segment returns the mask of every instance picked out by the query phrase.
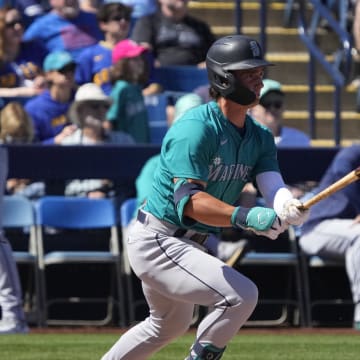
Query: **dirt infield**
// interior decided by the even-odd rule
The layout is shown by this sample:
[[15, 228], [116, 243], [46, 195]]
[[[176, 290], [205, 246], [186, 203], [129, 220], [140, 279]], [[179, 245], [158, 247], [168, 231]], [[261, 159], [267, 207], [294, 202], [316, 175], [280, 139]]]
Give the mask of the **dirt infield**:
[[[306, 334], [328, 334], [333, 335], [337, 334], [341, 335], [352, 334], [360, 334], [360, 332], [351, 328], [339, 328], [319, 327], [307, 328], [285, 327], [273, 327], [269, 328], [244, 328], [239, 331], [239, 335], [244, 334], [261, 334], [282, 335], [287, 334], [291, 335]], [[80, 327], [56, 327], [38, 328], [34, 327], [30, 329], [30, 333], [38, 334], [45, 333], [87, 333], [92, 334], [99, 333], [122, 334], [128, 329], [112, 327], [89, 327], [84, 326]], [[195, 333], [196, 329], [191, 329], [188, 333]]]

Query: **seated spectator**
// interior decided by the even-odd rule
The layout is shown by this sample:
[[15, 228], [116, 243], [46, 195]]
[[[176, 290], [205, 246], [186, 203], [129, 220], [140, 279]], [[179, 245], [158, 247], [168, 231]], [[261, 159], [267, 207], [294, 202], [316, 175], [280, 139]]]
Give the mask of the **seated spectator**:
[[112, 60], [113, 66], [111, 74], [113, 88], [111, 92], [112, 104], [107, 114], [107, 120], [105, 124], [106, 129], [119, 131], [123, 131], [131, 135], [137, 143], [149, 143], [150, 139], [149, 123], [147, 110], [145, 104], [142, 92], [142, 87], [148, 80], [148, 65], [143, 55], [147, 50], [145, 47], [141, 46], [130, 40], [126, 39], [119, 42], [114, 48], [112, 54]]
[[113, 47], [120, 41], [127, 38], [129, 31], [131, 8], [119, 2], [115, 3], [111, 2], [105, 4], [100, 7], [96, 15], [99, 26], [104, 35], [104, 39], [96, 44], [89, 47], [80, 54], [77, 60], [77, 67], [75, 77], [76, 83], [80, 85], [91, 82], [93, 82], [101, 87], [106, 94], [110, 94], [112, 86], [110, 76], [110, 70], [112, 63], [111, 57]]
[[[333, 194], [319, 203], [314, 205], [311, 209], [309, 218], [300, 229], [301, 235], [299, 242], [300, 246], [305, 253], [331, 259], [343, 259], [346, 264], [346, 269], [355, 306], [353, 319], [355, 329], [360, 331], [360, 180], [352, 184]], [[355, 145], [338, 150], [339, 151], [326, 171], [314, 193], [318, 193], [359, 166], [360, 160], [360, 145]]]
[[70, 53], [62, 51], [51, 52], [45, 59], [43, 67], [48, 85], [48, 89], [39, 95], [30, 100], [26, 103], [25, 108], [31, 117], [33, 121], [35, 132], [34, 141], [49, 144], [60, 144], [64, 137], [68, 136], [77, 129], [75, 125], [69, 125], [67, 117], [67, 112], [74, 98], [75, 91], [76, 87], [74, 79], [74, 73], [76, 65]]
[[[33, 142], [34, 130], [32, 120], [20, 102], [10, 102], [0, 111], [0, 144], [29, 144]], [[37, 199], [45, 194], [45, 184], [41, 181], [33, 181], [28, 179], [8, 178], [6, 184], [6, 194], [11, 195], [17, 194], [25, 196], [31, 199]]]
[[89, 144], [104, 143], [121, 144], [126, 145], [135, 143], [134, 139], [127, 133], [119, 131], [109, 131], [104, 128], [104, 122], [106, 118], [106, 114], [111, 104], [111, 98], [104, 93], [100, 87], [93, 83], [88, 83], [79, 87], [75, 95], [75, 98], [69, 109], [68, 118], [72, 124], [76, 125], [77, 129], [72, 134], [62, 140], [61, 144], [65, 145], [72, 144]]
[[99, 9], [100, 3], [103, 1], [99, 0], [79, 0], [79, 8], [85, 12], [93, 13], [96, 14]]
[[48, 0], [52, 10], [38, 18], [26, 29], [24, 36], [24, 40], [32, 40], [36, 39], [42, 41], [49, 52], [64, 50], [70, 53], [75, 60], [81, 51], [101, 40], [103, 36], [98, 26], [95, 14], [80, 10], [78, 0]]
[[209, 26], [203, 21], [188, 15], [188, 0], [158, 0], [159, 6], [157, 13], [142, 17], [138, 19], [135, 25], [131, 36], [133, 40], [153, 51], [155, 58], [155, 66], [180, 65], [196, 65], [201, 67], [205, 67], [205, 60], [207, 51], [212, 43], [215, 41], [215, 37], [211, 31]]
[[25, 28], [35, 20], [35, 19], [44, 14], [49, 10], [49, 6], [47, 1], [39, 0], [15, 0], [17, 1], [12, 1], [12, 3], [16, 3], [16, 6], [19, 10], [20, 11], [24, 21], [24, 24]]
[[105, 3], [114, 2], [120, 2], [132, 8], [130, 30], [130, 34], [135, 24], [138, 19], [144, 16], [150, 15], [156, 12], [157, 10], [157, 1], [155, 0], [105, 0]]
[[0, 96], [3, 100], [3, 105], [10, 101], [14, 100], [24, 102], [31, 97], [39, 94], [45, 89], [45, 81], [42, 69], [42, 64], [47, 52], [43, 45], [39, 42], [35, 41], [23, 41], [22, 38], [24, 29], [20, 12], [16, 8], [10, 7], [3, 7], [0, 12]]
[[285, 126], [283, 123], [283, 116], [285, 108], [285, 94], [282, 90], [280, 83], [274, 80], [268, 79], [264, 79], [263, 82], [264, 86], [261, 90], [259, 104], [254, 107], [250, 110], [250, 114], [254, 119], [270, 129], [274, 136], [277, 147], [307, 147], [311, 145], [311, 141], [308, 135], [297, 129]]
[[[77, 130], [61, 142], [62, 145], [74, 145], [78, 144], [91, 145], [100, 145], [105, 143], [130, 144], [135, 143], [131, 136], [125, 133], [117, 132], [106, 132], [103, 126], [106, 113], [111, 103], [111, 99], [104, 93], [100, 87], [93, 83], [90, 83], [80, 86], [75, 95], [75, 99], [69, 110], [69, 118], [71, 122], [77, 126]], [[93, 198], [113, 197], [115, 194], [115, 188], [113, 182], [108, 179], [74, 179], [67, 182], [65, 189], [65, 195], [70, 196], [85, 196]]]

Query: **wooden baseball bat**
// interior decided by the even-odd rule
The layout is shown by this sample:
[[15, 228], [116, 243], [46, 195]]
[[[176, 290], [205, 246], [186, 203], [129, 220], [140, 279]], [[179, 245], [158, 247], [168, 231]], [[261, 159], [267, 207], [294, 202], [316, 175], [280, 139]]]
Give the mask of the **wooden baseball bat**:
[[324, 199], [352, 183], [360, 179], [360, 165], [359, 167], [352, 171], [317, 194], [302, 204], [301, 209], [308, 209], [315, 204]]

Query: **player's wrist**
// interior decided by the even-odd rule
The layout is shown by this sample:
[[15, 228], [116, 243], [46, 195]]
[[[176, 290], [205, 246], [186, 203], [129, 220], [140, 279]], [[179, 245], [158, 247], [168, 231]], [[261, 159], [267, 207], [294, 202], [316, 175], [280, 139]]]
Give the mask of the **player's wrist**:
[[236, 227], [239, 228], [246, 228], [247, 226], [246, 222], [247, 216], [250, 210], [250, 208], [247, 208], [239, 206], [235, 208], [231, 216], [231, 224]]
[[231, 222], [235, 227], [240, 228], [248, 228], [253, 229], [257, 231], [265, 231], [271, 228], [277, 216], [274, 210], [270, 208], [262, 207], [245, 208], [240, 206], [235, 208], [232, 214], [231, 218]]

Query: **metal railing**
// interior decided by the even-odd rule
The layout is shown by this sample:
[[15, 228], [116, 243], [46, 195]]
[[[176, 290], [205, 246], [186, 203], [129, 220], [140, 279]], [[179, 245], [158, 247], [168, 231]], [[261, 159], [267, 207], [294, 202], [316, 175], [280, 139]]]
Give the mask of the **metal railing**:
[[[351, 50], [352, 48], [350, 35], [346, 29], [346, 18], [349, 8], [349, 4], [347, 0], [337, 1], [336, 4], [331, 0], [325, 5], [320, 0], [297, 0], [299, 8], [298, 25], [299, 36], [307, 48], [309, 52], [310, 59], [308, 69], [309, 95], [308, 94], [309, 128], [311, 138], [316, 139], [316, 119], [315, 115], [316, 101], [316, 63], [317, 61], [330, 77], [335, 88], [334, 95], [334, 117], [333, 124], [335, 145], [339, 145], [341, 140], [341, 92], [346, 83], [350, 72], [352, 60]], [[328, 60], [321, 48], [316, 43], [316, 34], [321, 19], [325, 20], [330, 31], [337, 35], [339, 42], [339, 48], [335, 51], [333, 60]], [[312, 5], [313, 10], [311, 20], [307, 21], [306, 13], [308, 4]], [[331, 2], [333, 6], [337, 5], [338, 21], [333, 15], [329, 7]]]

